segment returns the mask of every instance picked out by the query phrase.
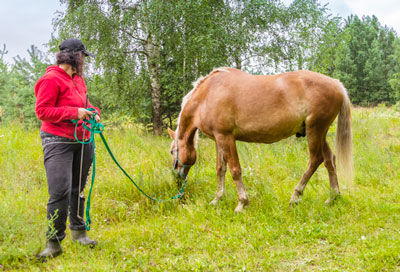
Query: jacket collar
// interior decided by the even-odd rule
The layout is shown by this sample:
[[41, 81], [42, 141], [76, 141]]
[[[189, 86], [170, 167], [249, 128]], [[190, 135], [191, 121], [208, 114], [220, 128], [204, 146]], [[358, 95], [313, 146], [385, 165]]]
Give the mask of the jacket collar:
[[75, 74], [71, 77], [67, 72], [58, 66], [57, 65], [53, 65], [48, 67], [47, 66], [46, 73], [52, 72], [53, 71], [67, 79], [71, 80], [72, 79], [79, 76]]

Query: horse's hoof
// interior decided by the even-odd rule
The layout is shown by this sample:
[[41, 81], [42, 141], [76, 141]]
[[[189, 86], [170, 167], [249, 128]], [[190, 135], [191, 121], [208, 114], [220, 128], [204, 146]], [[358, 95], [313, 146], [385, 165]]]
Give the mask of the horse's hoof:
[[330, 206], [328, 205], [333, 205], [333, 204], [335, 200], [333, 198], [332, 200], [330, 196], [324, 203], [325, 205]]
[[294, 206], [300, 204], [301, 200], [302, 199], [298, 198], [295, 200], [290, 200], [289, 204], [290, 206]]
[[213, 206], [216, 206], [218, 202], [218, 201], [219, 200], [216, 199], [212, 200], [209, 204]]
[[290, 203], [289, 201], [289, 205], [291, 205], [291, 206], [299, 204], [301, 201], [301, 197], [300, 199], [297, 195], [293, 195], [291, 198]]
[[237, 213], [242, 213], [243, 211], [243, 206], [242, 205], [238, 205], [235, 209], [234, 212]]
[[245, 210], [243, 208], [249, 204], [249, 203], [248, 199], [244, 199], [246, 200], [241, 201], [235, 209], [235, 213], [241, 213]]
[[324, 205], [330, 205], [334, 204], [335, 201], [341, 198], [341, 194], [339, 193], [331, 193], [331, 194], [328, 198], [324, 203], [326, 204]]

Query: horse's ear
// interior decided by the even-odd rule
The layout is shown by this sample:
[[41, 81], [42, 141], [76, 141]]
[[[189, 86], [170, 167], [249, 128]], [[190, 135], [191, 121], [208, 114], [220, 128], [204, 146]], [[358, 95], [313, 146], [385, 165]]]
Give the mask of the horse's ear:
[[168, 129], [168, 133], [172, 139], [175, 139], [175, 132], [169, 128]]

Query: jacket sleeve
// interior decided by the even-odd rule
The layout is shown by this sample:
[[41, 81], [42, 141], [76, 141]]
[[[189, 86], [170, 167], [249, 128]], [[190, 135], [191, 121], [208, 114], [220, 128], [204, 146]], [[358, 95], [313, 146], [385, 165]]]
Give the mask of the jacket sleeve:
[[77, 119], [78, 115], [78, 107], [61, 106], [59, 107], [55, 106], [56, 104], [60, 89], [55, 80], [49, 79], [44, 78], [39, 81], [35, 89], [36, 100], [35, 111], [38, 118], [43, 121], [49, 122], [56, 123], [67, 120]]

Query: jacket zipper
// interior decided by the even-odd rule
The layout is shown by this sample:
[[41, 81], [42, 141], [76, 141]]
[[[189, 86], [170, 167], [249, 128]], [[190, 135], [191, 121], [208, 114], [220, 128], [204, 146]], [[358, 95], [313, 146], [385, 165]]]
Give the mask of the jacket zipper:
[[82, 100], [83, 102], [83, 106], [85, 104], [85, 100], [79, 92], [77, 88], [76, 84], [72, 76], [71, 80], [72, 79], [75, 89], [76, 92]]

